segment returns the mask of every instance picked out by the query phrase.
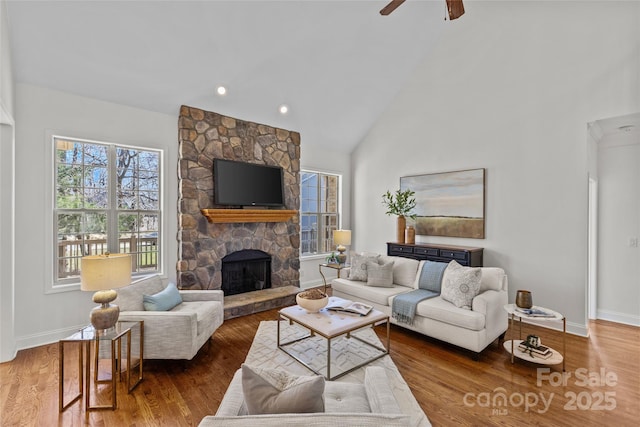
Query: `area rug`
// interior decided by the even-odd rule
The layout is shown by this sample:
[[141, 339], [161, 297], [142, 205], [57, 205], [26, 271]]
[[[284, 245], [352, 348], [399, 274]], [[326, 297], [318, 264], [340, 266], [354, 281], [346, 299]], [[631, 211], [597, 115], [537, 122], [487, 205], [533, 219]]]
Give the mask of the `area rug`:
[[[279, 368], [298, 375], [311, 375], [311, 371], [277, 347], [277, 321], [261, 321], [251, 347], [245, 361], [246, 364], [275, 368]], [[421, 408], [389, 355], [387, 355], [335, 380], [340, 382], [363, 383], [366, 366], [381, 366], [385, 369], [389, 378], [391, 387], [402, 412], [411, 416], [411, 426], [421, 427], [430, 426], [430, 422]], [[368, 357], [370, 351], [375, 351], [357, 340], [344, 338], [336, 340], [332, 343], [332, 352], [335, 356], [332, 362], [332, 371], [335, 362], [338, 366], [346, 367], [363, 357]], [[326, 364], [326, 340], [319, 338], [313, 338], [296, 344], [296, 351], [304, 353], [305, 359], [317, 370], [321, 370]], [[288, 341], [299, 337], [309, 332], [297, 325], [289, 325], [288, 321], [281, 321], [281, 341]], [[378, 346], [383, 346], [374, 331], [370, 327], [353, 334]], [[345, 346], [349, 346], [349, 356], [344, 356], [344, 352]]]

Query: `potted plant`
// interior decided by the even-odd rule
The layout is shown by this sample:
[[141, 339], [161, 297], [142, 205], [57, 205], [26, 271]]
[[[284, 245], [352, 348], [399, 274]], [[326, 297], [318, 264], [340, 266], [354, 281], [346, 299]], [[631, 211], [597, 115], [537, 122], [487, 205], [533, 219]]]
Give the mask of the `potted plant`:
[[406, 217], [409, 217], [414, 220], [417, 216], [412, 212], [416, 205], [415, 192], [409, 189], [403, 190], [398, 190], [393, 194], [389, 191], [382, 195], [382, 202], [387, 208], [386, 215], [397, 215], [397, 241], [400, 243], [404, 243], [405, 230], [406, 224]]
[[329, 264], [339, 264], [339, 262], [335, 252], [331, 252], [331, 253], [326, 259], [326, 263]]

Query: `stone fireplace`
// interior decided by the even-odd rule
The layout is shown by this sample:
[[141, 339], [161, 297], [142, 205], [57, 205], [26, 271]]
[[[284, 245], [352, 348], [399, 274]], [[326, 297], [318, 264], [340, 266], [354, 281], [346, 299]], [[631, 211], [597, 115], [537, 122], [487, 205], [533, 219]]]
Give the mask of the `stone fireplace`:
[[[223, 260], [237, 252], [248, 251], [254, 254], [261, 252], [270, 256], [270, 288], [248, 292], [247, 295], [272, 292], [280, 288], [299, 289], [299, 257], [300, 233], [299, 214], [283, 220], [266, 220], [262, 222], [250, 222], [245, 219], [210, 222], [201, 210], [223, 208], [214, 204], [213, 161], [217, 158], [282, 167], [284, 174], [285, 209], [298, 211], [300, 200], [300, 137], [299, 133], [241, 120], [182, 105], [179, 118], [178, 233], [179, 249], [177, 270], [178, 286], [182, 289], [223, 289]], [[283, 303], [281, 291], [276, 302], [270, 303], [260, 296], [260, 309], [268, 309]], [[240, 310], [244, 314], [252, 311]], [[225, 310], [228, 304], [225, 296]]]

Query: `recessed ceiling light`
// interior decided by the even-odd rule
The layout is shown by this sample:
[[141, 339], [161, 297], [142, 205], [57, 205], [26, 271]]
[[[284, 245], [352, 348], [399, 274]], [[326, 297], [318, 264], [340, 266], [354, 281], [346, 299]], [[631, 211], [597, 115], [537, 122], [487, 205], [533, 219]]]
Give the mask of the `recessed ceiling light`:
[[220, 86], [216, 88], [218, 95], [224, 96], [226, 94], [227, 90], [224, 86]]
[[283, 104], [279, 106], [279, 112], [284, 115], [288, 113], [289, 109], [289, 107], [285, 104]]

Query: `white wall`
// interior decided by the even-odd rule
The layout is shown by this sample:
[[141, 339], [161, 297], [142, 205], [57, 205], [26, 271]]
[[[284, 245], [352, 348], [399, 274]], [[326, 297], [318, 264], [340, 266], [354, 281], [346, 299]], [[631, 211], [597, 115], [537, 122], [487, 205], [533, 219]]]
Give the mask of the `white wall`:
[[14, 107], [14, 87], [12, 65], [12, 58], [10, 48], [8, 20], [6, 9], [6, 1], [0, 0], [0, 104], [5, 113], [13, 115]]
[[2, 201], [2, 207], [0, 211], [0, 363], [14, 358], [17, 350], [14, 331], [15, 319], [15, 272], [14, 268], [15, 238], [14, 230], [15, 218], [14, 163], [15, 159], [14, 154], [15, 147], [14, 140], [14, 126], [3, 121], [0, 125], [0, 197]]
[[164, 273], [174, 280], [177, 257], [176, 235], [177, 231], [177, 114], [173, 116], [150, 112], [24, 84], [17, 84], [16, 92], [16, 213], [16, 309], [15, 331], [19, 349], [54, 341], [65, 336], [78, 327], [87, 324], [89, 310], [93, 305], [90, 293], [77, 290], [53, 293], [44, 291], [52, 284], [53, 225], [51, 202], [52, 164], [51, 143], [47, 136], [53, 134], [153, 148], [164, 149], [164, 172], [165, 198], [163, 202], [165, 235], [163, 250]]
[[563, 312], [568, 317], [568, 329], [586, 335], [587, 225], [587, 124], [595, 119], [637, 112], [640, 108], [640, 4], [636, 2], [474, 2], [466, 3], [467, 14], [448, 25], [434, 50], [352, 155], [353, 203], [352, 223], [356, 230], [355, 249], [385, 252], [385, 242], [394, 240], [395, 219], [386, 216], [380, 202], [383, 191], [398, 189], [400, 176], [486, 167], [486, 238], [482, 240], [418, 236], [418, 241], [485, 247], [484, 265], [504, 267], [509, 275], [511, 301], [517, 289], [531, 289], [534, 303]]
[[0, 1], [0, 198], [2, 205], [0, 212], [0, 362], [12, 359], [15, 355], [16, 347], [14, 328], [15, 313], [14, 306], [15, 299], [14, 294], [14, 200], [14, 152], [15, 148], [14, 133], [14, 88], [11, 53], [9, 47], [9, 35], [5, 1]]
[[[599, 318], [640, 326], [640, 250], [636, 240], [640, 238], [640, 171], [637, 167], [640, 163], [640, 130], [602, 139], [598, 153], [599, 187], [599, 221], [598, 238], [599, 244], [597, 316]], [[635, 247], [628, 239], [636, 239]]]
[[[351, 224], [350, 220], [351, 216], [351, 189], [350, 156], [348, 153], [322, 149], [322, 141], [305, 140], [305, 135], [301, 135], [301, 169], [340, 174], [342, 175], [342, 222], [341, 227], [344, 229], [351, 229]], [[301, 259], [300, 278], [300, 283], [301, 289], [324, 284], [319, 272], [319, 264], [325, 261], [325, 255], [313, 257], [307, 257]], [[336, 277], [335, 270], [325, 269], [323, 271], [328, 282]]]

